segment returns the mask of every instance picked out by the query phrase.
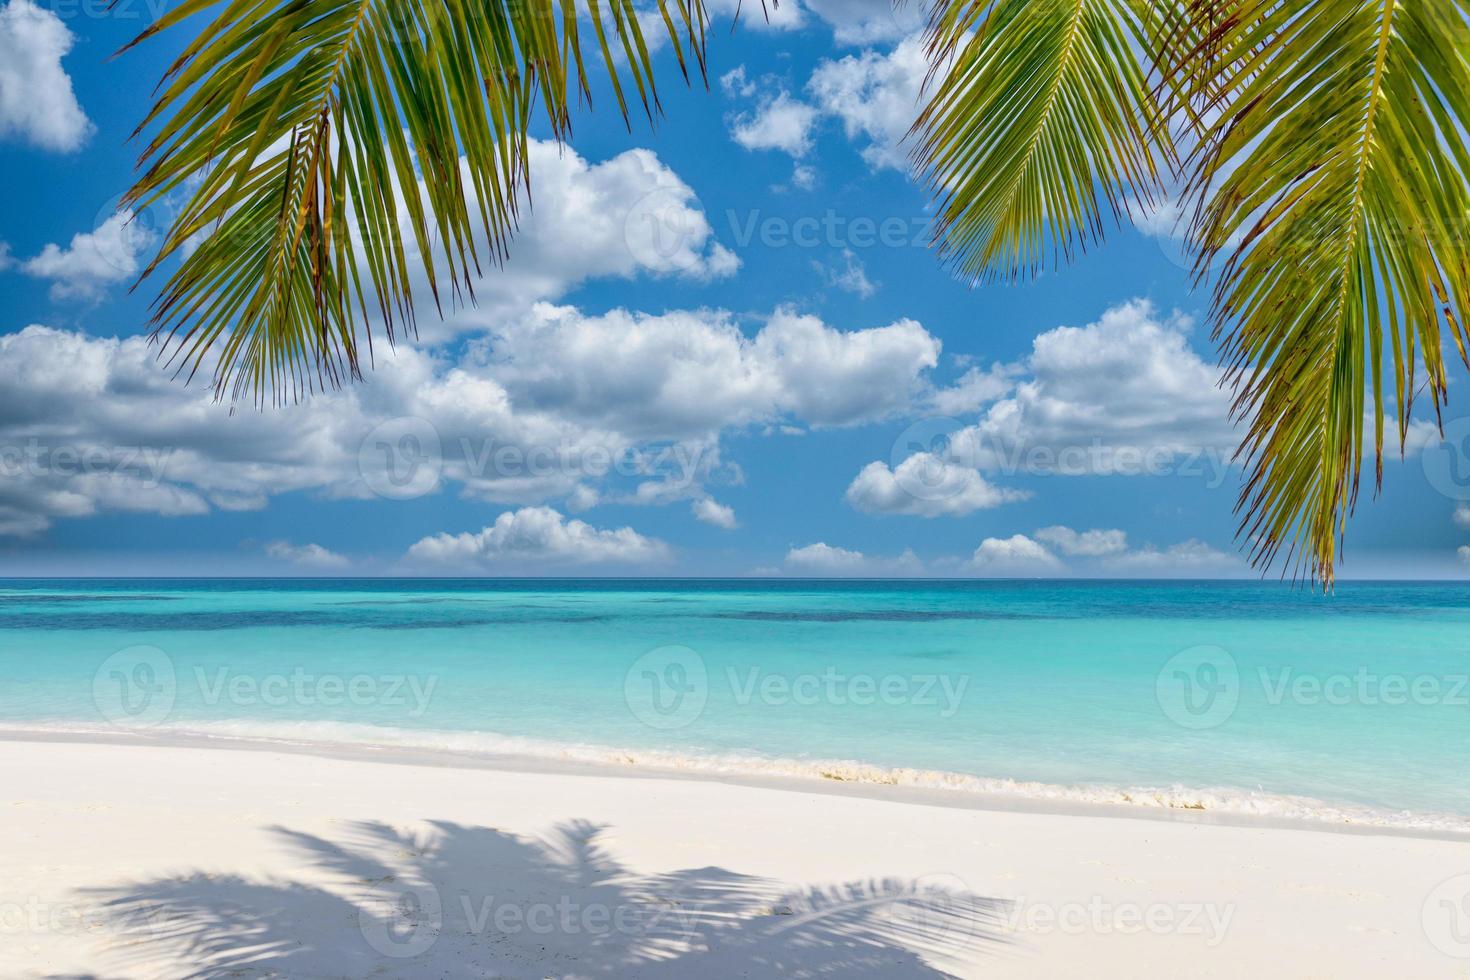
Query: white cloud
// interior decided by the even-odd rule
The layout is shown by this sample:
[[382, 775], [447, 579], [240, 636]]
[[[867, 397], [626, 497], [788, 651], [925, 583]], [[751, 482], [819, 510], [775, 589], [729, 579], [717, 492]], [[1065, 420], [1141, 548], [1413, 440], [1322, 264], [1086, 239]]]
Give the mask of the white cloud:
[[1018, 365], [994, 366], [986, 373], [972, 368], [953, 387], [931, 392], [930, 405], [947, 413], [990, 402], [977, 423], [946, 433], [944, 444], [921, 446], [893, 469], [876, 461], [863, 469], [848, 491], [848, 500], [863, 510], [937, 516], [959, 515], [1016, 498], [985, 480], [986, 474], [1107, 475], [1185, 475], [1215, 484], [1225, 478], [1236, 437], [1229, 420], [1229, 396], [1218, 387], [1220, 371], [1191, 350], [1186, 335], [1186, 319], [1161, 320], [1147, 301], [1136, 301], [1108, 310], [1098, 322], [1082, 328], [1060, 327], [1036, 337], [1031, 354]]
[[958, 416], [978, 411], [981, 407], [997, 400], [1014, 389], [1017, 370], [1014, 366], [996, 364], [986, 371], [976, 367], [969, 368], [954, 385], [935, 392], [931, 404], [933, 413], [946, 416]]
[[692, 512], [697, 520], [728, 530], [734, 529], [739, 525], [733, 508], [719, 503], [711, 498], [705, 497], [694, 500], [691, 506]]
[[[583, 510], [603, 498], [660, 505], [704, 497], [706, 483], [739, 483], [739, 467], [720, 458], [721, 434], [750, 427], [849, 426], [911, 411], [929, 389], [926, 373], [937, 362], [939, 342], [911, 320], [871, 330], [839, 331], [814, 318], [778, 310], [751, 336], [720, 311], [676, 312], [653, 318], [619, 311], [592, 318], [568, 308], [544, 307], [524, 321], [504, 324], [487, 343], [470, 343], [457, 359], [416, 348], [380, 351], [370, 382], [319, 395], [288, 411], [238, 411], [214, 402], [207, 387], [175, 381], [144, 338], [106, 339], [39, 326], [0, 336], [0, 535], [38, 534], [54, 521], [116, 510], [170, 514], [262, 508], [276, 494], [305, 491], [331, 498], [409, 497], [452, 490], [472, 499], [515, 506], [559, 501]], [[643, 480], [632, 500], [616, 485], [631, 479]]]
[[566, 505], [569, 510], [579, 512], [593, 508], [600, 503], [600, 494], [596, 489], [584, 484], [579, 484], [567, 495]]
[[1470, 503], [1459, 503], [1456, 507], [1452, 518], [1455, 525], [1462, 528], [1470, 528]]
[[1042, 545], [1022, 534], [1017, 534], [1007, 539], [987, 538], [977, 547], [970, 560], [970, 567], [974, 570], [988, 574], [1005, 575], [1031, 575], [1059, 571], [1062, 567], [1062, 563]]
[[884, 327], [839, 332], [813, 316], [777, 309], [752, 338], [742, 332], [729, 314], [718, 311], [677, 311], [654, 317], [616, 309], [602, 316], [587, 316], [572, 307], [539, 306], [527, 322], [495, 333], [483, 352], [486, 368], [518, 402], [553, 407], [562, 416], [637, 436], [705, 437], [722, 429], [791, 417], [817, 426], [843, 426], [885, 418], [905, 410], [926, 388], [925, 373], [937, 364], [940, 342], [911, 319]]
[[124, 210], [111, 215], [93, 231], [75, 234], [67, 248], [48, 243], [38, 255], [21, 263], [21, 270], [30, 276], [51, 280], [50, 297], [58, 300], [72, 298], [98, 301], [108, 286], [136, 277], [141, 267], [140, 256], [154, 242], [154, 235], [134, 219], [133, 212]]
[[790, 549], [785, 559], [785, 569], [800, 574], [840, 576], [919, 575], [923, 569], [922, 563], [913, 552], [907, 550], [896, 558], [881, 558], [868, 556], [861, 552], [828, 545], [824, 542]]
[[740, 145], [749, 150], [776, 150], [797, 158], [807, 155], [812, 146], [812, 131], [817, 115], [815, 108], [791, 97], [784, 89], [762, 101], [753, 112], [736, 114], [730, 121], [732, 138]]
[[[550, 141], [531, 140], [528, 148], [531, 200], [523, 204], [520, 223], [503, 269], [488, 264], [474, 286], [475, 302], [453, 310], [445, 296], [446, 318], [442, 323], [432, 307], [430, 290], [406, 213], [401, 227], [414, 295], [425, 311], [417, 318], [420, 335], [425, 343], [442, 342], [457, 332], [480, 331], [523, 315], [537, 302], [554, 301], [586, 281], [599, 278], [674, 277], [698, 281], [729, 277], [739, 268], [739, 257], [719, 243], [694, 191], [650, 151], [636, 148], [594, 164], [573, 150]], [[479, 243], [481, 256], [493, 253], [481, 237]], [[434, 256], [441, 272], [445, 262], [441, 251]]]
[[314, 543], [297, 546], [285, 541], [274, 541], [266, 544], [264, 551], [270, 557], [304, 567], [320, 569], [338, 569], [350, 566], [351, 562], [345, 557]]
[[59, 16], [26, 0], [12, 0], [0, 10], [0, 137], [15, 135], [38, 147], [67, 153], [79, 149], [95, 129], [78, 103], [69, 78], [60, 61], [70, 51], [75, 38]]
[[1200, 466], [1200, 479], [1220, 478], [1238, 438], [1229, 420], [1230, 395], [1219, 387], [1222, 371], [1196, 354], [1187, 340], [1188, 320], [1160, 318], [1149, 301], [1137, 300], [1108, 310], [1099, 321], [1082, 328], [1060, 327], [1036, 337], [1013, 395], [993, 403], [977, 424], [955, 434], [950, 441], [950, 456], [987, 471], [993, 468], [1074, 475], [1097, 474], [1139, 475], [1166, 471], [1183, 457]]
[[877, 460], [864, 468], [848, 487], [845, 497], [849, 504], [862, 512], [910, 515], [929, 518], [962, 516], [1027, 498], [1030, 493], [994, 487], [974, 469], [949, 462], [930, 453], [916, 453], [905, 459], [894, 469]]
[[801, 0], [784, 0], [762, 4], [762, 0], [705, 0], [705, 6], [712, 16], [712, 20], [717, 17], [740, 17], [738, 25], [741, 30], [747, 28], [757, 31], [775, 31], [780, 32], [798, 30], [807, 25], [806, 13]]
[[812, 263], [828, 285], [856, 295], [866, 300], [876, 293], [878, 285], [869, 279], [865, 266], [850, 249], [844, 249], [842, 254], [843, 264], [841, 268], [830, 267], [818, 262]]
[[1127, 534], [1120, 530], [1091, 530], [1080, 532], [1064, 526], [1053, 526], [1040, 529], [1034, 533], [1036, 539], [1052, 546], [1065, 555], [1083, 557], [1100, 557], [1117, 555], [1127, 551]]
[[454, 566], [496, 565], [507, 562], [529, 564], [578, 564], [611, 563], [641, 564], [665, 561], [672, 555], [668, 546], [659, 540], [646, 537], [627, 527], [614, 530], [598, 529], [580, 520], [568, 519], [549, 507], [529, 507], [499, 515], [494, 524], [477, 533], [441, 534], [424, 538], [410, 548], [406, 557], [412, 562]]
[[904, 171], [909, 169], [908, 151], [903, 142], [918, 114], [924, 79], [929, 69], [922, 35], [915, 34], [904, 39], [890, 52], [867, 51], [820, 63], [807, 85], [807, 93], [822, 113], [841, 119], [847, 138], [864, 141], [861, 156], [875, 169], [889, 168]]
[[835, 39], [839, 44], [857, 45], [877, 43], [899, 39], [921, 28], [925, 19], [925, 5], [911, 0], [804, 0], [807, 7], [820, 18], [832, 27]]
[[1470, 545], [1462, 545], [1457, 550], [1457, 554], [1461, 562], [1468, 564], [1470, 564]]
[[1114, 572], [1176, 574], [1204, 574], [1235, 573], [1244, 570], [1244, 564], [1239, 558], [1216, 549], [1197, 539], [1191, 539], [1160, 550], [1152, 545], [1113, 557], [1104, 562], [1104, 567]]
[[742, 64], [720, 76], [719, 82], [722, 91], [728, 97], [735, 97], [748, 98], [754, 96], [757, 91], [756, 85], [748, 77], [746, 67]]
[[1174, 197], [1163, 197], [1151, 203], [1141, 201], [1135, 202], [1131, 209], [1132, 220], [1135, 227], [1144, 234], [1150, 237], [1179, 241], [1184, 239], [1188, 224], [1183, 201]]
[[8, 242], [0, 241], [0, 271], [5, 271], [13, 267], [16, 263], [12, 253], [11, 247]]

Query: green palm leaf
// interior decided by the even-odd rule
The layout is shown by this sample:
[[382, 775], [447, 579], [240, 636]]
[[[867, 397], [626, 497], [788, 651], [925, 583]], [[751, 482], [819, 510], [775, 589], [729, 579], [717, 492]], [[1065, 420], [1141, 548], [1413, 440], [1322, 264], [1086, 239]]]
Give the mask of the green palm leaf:
[[1465, 230], [1470, 210], [1470, 155], [1464, 140], [1470, 116], [1470, 2], [1446, 0], [1195, 0], [1195, 13], [1211, 27], [1198, 61], [1183, 65], [1218, 116], [1206, 129], [1194, 186], [1202, 201], [1193, 232], [1204, 271], [1218, 267], [1214, 316], [1246, 434], [1241, 450], [1249, 470], [1241, 498], [1242, 526], [1258, 562], [1270, 564], [1285, 545], [1289, 561], [1330, 585], [1344, 523], [1357, 498], [1367, 417], [1371, 414], [1379, 483], [1385, 422], [1383, 378], [1392, 376], [1394, 414], [1403, 440], [1415, 396], [1415, 360], [1421, 360], [1437, 415], [1447, 390], [1442, 336], [1447, 333], [1465, 357], [1464, 313], [1470, 292]]
[[[447, 292], [469, 291], [482, 265], [502, 260], [517, 219], [518, 194], [527, 187], [526, 145], [536, 101], [558, 139], [568, 134], [571, 99], [591, 100], [582, 42], [589, 29], [624, 118], [629, 108], [628, 85], [650, 116], [658, 107], [649, 52], [631, 0], [228, 0], [173, 64], [141, 132], [151, 133], [141, 159], [147, 168], [123, 205], [143, 209], [170, 195], [188, 196], [145, 277], [171, 256], [181, 258], [155, 303], [155, 329], [182, 370], [210, 366], [217, 395], [262, 401], [292, 398], [360, 374], [362, 336], [371, 350], [371, 309], [388, 337], [413, 326], [414, 304], [401, 227], [409, 227], [437, 305]], [[659, 0], [658, 12], [685, 75], [687, 52], [702, 70], [706, 13], [700, 0]], [[185, 0], [133, 44], [202, 13], [216, 0]]]
[[1106, 216], [1115, 216], [1133, 199], [1152, 195], [1171, 147], [1157, 99], [1147, 80], [1142, 43], [1150, 34], [1151, 7], [1133, 0], [957, 0], [936, 6], [929, 29], [929, 55], [939, 80], [915, 127], [920, 136], [914, 159], [941, 197], [937, 236], [941, 251], [968, 278], [1035, 273], [1049, 252], [1067, 256], [1103, 234]]

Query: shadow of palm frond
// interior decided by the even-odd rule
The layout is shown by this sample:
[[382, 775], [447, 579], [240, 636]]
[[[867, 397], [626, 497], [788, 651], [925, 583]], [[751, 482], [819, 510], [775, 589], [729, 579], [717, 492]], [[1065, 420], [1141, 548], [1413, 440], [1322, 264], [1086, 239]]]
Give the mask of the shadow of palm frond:
[[311, 868], [310, 883], [199, 873], [92, 890], [82, 899], [105, 910], [113, 928], [104, 954], [119, 970], [196, 978], [253, 977], [639, 977], [864, 976], [893, 978], [946, 976], [938, 963], [971, 961], [1002, 940], [1006, 903], [974, 896], [953, 880], [867, 880], [833, 887], [791, 890], [773, 881], [712, 866], [651, 875], [633, 872], [608, 853], [602, 826], [579, 820], [560, 825], [545, 837], [529, 838], [486, 827], [435, 821], [414, 832], [375, 822], [354, 823], [337, 840], [279, 827], [271, 830]]

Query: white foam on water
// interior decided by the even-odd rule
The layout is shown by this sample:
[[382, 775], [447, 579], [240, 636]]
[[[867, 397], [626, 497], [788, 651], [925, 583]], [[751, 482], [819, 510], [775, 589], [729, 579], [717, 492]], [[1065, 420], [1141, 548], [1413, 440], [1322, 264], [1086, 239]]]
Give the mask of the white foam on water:
[[586, 743], [565, 743], [479, 731], [420, 730], [334, 722], [205, 721], [132, 728], [53, 723], [0, 724], [0, 734], [135, 735], [168, 739], [223, 740], [258, 747], [408, 749], [487, 757], [525, 757], [601, 766], [630, 767], [670, 773], [754, 778], [777, 777], [949, 791], [973, 795], [1066, 804], [1096, 804], [1211, 813], [1359, 827], [1470, 834], [1470, 818], [1455, 815], [1329, 803], [1309, 797], [1228, 788], [1142, 787], [1055, 784], [988, 777], [938, 770], [883, 766], [848, 760], [824, 760], [613, 747]]

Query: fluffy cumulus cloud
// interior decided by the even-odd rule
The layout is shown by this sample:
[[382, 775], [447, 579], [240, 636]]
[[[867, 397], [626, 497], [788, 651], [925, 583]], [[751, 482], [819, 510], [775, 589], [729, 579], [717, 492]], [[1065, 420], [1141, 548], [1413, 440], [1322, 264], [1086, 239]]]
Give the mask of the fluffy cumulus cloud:
[[[763, 3], [759, 0], [706, 0], [705, 7], [714, 18], [738, 16], [740, 29], [749, 29], [759, 32], [767, 31], [782, 32], [796, 30], [806, 27], [809, 22], [806, 9], [801, 0], [782, 0]], [[662, 29], [662, 18], [658, 25]]]
[[848, 487], [845, 497], [848, 503], [858, 510], [869, 513], [898, 514], [930, 518], [962, 516], [1027, 498], [1029, 493], [994, 486], [974, 469], [956, 464], [931, 453], [916, 453], [906, 458], [893, 469], [883, 462], [873, 462], [863, 469]]
[[[433, 344], [460, 332], [479, 331], [525, 313], [537, 302], [556, 300], [580, 284], [596, 278], [673, 277], [701, 281], [727, 277], [739, 269], [738, 257], [718, 241], [693, 189], [648, 150], [633, 149], [601, 162], [592, 163], [569, 147], [533, 139], [528, 150], [532, 201], [522, 208], [520, 224], [503, 267], [487, 266], [474, 288], [474, 301], [451, 306], [446, 296], [446, 319], [440, 321], [428, 300], [431, 295], [414, 235], [405, 223], [402, 232], [412, 276], [411, 286], [425, 308], [417, 323], [423, 340]], [[438, 268], [444, 268], [444, 256], [436, 254]], [[491, 254], [482, 240], [480, 255]]]
[[31, 276], [51, 281], [50, 297], [57, 300], [70, 299], [99, 300], [109, 286], [135, 278], [140, 270], [143, 253], [154, 244], [155, 237], [147, 227], [135, 220], [132, 212], [124, 210], [110, 215], [95, 230], [74, 235], [68, 245], [48, 244], [39, 254], [20, 264], [21, 270]]
[[1136, 301], [1108, 310], [1099, 321], [1084, 327], [1060, 327], [1037, 336], [1030, 354], [1018, 364], [969, 370], [954, 386], [931, 393], [931, 406], [979, 409], [979, 419], [970, 426], [957, 422], [932, 445], [916, 445], [908, 458], [865, 466], [849, 491], [848, 500], [862, 510], [930, 516], [957, 516], [1010, 500], [994, 481], [1017, 475], [1179, 475], [1217, 484], [1225, 478], [1237, 437], [1229, 421], [1229, 396], [1219, 387], [1220, 371], [1192, 350], [1187, 319], [1161, 317], [1148, 301]]
[[702, 497], [697, 499], [692, 503], [691, 508], [693, 514], [697, 520], [727, 530], [732, 530], [739, 526], [734, 510], [727, 505], [721, 504], [709, 497]]
[[807, 95], [822, 114], [839, 120], [848, 138], [859, 142], [863, 158], [875, 169], [909, 169], [908, 151], [903, 142], [920, 110], [922, 90], [928, 67], [922, 35], [913, 34], [887, 52], [870, 50], [821, 63], [808, 81]]
[[654, 317], [617, 310], [591, 317], [574, 308], [542, 306], [522, 325], [495, 333], [482, 349], [486, 367], [516, 400], [554, 408], [560, 416], [610, 426], [634, 436], [703, 437], [720, 429], [789, 418], [817, 426], [842, 426], [877, 420], [902, 412], [926, 391], [925, 373], [937, 365], [941, 344], [920, 325], [910, 320], [856, 331], [840, 331], [813, 316], [777, 309], [752, 336], [741, 330], [732, 316], [720, 311], [678, 311]]
[[1242, 560], [1194, 539], [1161, 548], [1150, 544], [1130, 550], [1125, 532], [1115, 529], [1076, 530], [1065, 526], [1053, 526], [1005, 538], [986, 538], [960, 570], [981, 575], [1014, 576], [1089, 574], [1128, 577], [1238, 576], [1248, 571]]
[[818, 113], [815, 108], [791, 97], [787, 91], [777, 91], [772, 95], [765, 97], [753, 111], [735, 114], [730, 121], [731, 135], [737, 143], [749, 150], [776, 150], [798, 158], [809, 152], [812, 145], [812, 131]]
[[987, 575], [1009, 575], [1026, 576], [1057, 572], [1063, 568], [1061, 562], [1041, 544], [1023, 534], [1016, 534], [1009, 538], [986, 538], [975, 550], [969, 561], [969, 569]]
[[79, 149], [95, 129], [77, 102], [70, 78], [60, 63], [74, 43], [74, 36], [57, 15], [26, 0], [12, 0], [0, 9], [0, 137], [16, 137], [43, 149], [68, 153]]
[[369, 382], [315, 397], [287, 411], [232, 412], [200, 387], [173, 380], [144, 338], [106, 339], [36, 325], [0, 338], [0, 535], [35, 534], [57, 520], [114, 511], [183, 515], [261, 508], [276, 494], [304, 490], [326, 498], [408, 498], [443, 492], [514, 506], [561, 502], [579, 512], [607, 500], [654, 504], [687, 502], [701, 519], [719, 526], [735, 518], [707, 498], [706, 484], [740, 482], [739, 468], [720, 458], [721, 434], [755, 425], [848, 426], [911, 411], [931, 388], [925, 374], [938, 362], [939, 342], [913, 321], [844, 332], [810, 316], [777, 310], [751, 333], [720, 311], [644, 316], [618, 311], [592, 318], [566, 307], [540, 307], [519, 322], [501, 324], [488, 341], [469, 344], [456, 358], [415, 347], [380, 353]]
[[[754, 103], [750, 108], [729, 116], [732, 139], [751, 150], [780, 150], [799, 160], [810, 152], [817, 127], [825, 120], [836, 121], [873, 169], [909, 170], [909, 152], [905, 140], [919, 112], [928, 65], [922, 33], [912, 33], [888, 51], [870, 50], [820, 62], [800, 95], [792, 95], [775, 75], [752, 80], [742, 66], [721, 77], [721, 87], [727, 97]], [[798, 187], [815, 183], [815, 172], [794, 181]], [[853, 25], [877, 23], [865, 17], [850, 21]]]
[[543, 506], [526, 508], [501, 514], [492, 525], [477, 533], [441, 534], [422, 539], [409, 549], [407, 559], [412, 563], [457, 567], [492, 566], [506, 563], [527, 564], [579, 565], [604, 563], [627, 564], [645, 564], [666, 561], [672, 555], [667, 545], [659, 540], [643, 536], [631, 528], [600, 529], [580, 520], [566, 518], [555, 510]]
[[1150, 545], [1112, 557], [1103, 566], [1112, 574], [1137, 575], [1159, 574], [1173, 576], [1229, 574], [1244, 571], [1245, 565], [1239, 557], [1223, 552], [1195, 538], [1163, 548]]
[[1036, 539], [1052, 546], [1065, 555], [1085, 557], [1101, 557], [1117, 555], [1127, 551], [1127, 536], [1122, 530], [1091, 530], [1080, 532], [1064, 526], [1052, 526], [1035, 531]]
[[1053, 526], [1026, 533], [987, 537], [968, 555], [942, 555], [925, 562], [908, 549], [896, 557], [880, 557], [822, 542], [789, 550], [781, 567], [760, 569], [759, 573], [841, 577], [922, 575], [927, 574], [966, 577], [1065, 577], [1085, 575], [1132, 578], [1147, 577], [1239, 577], [1250, 573], [1244, 562], [1195, 539], [1162, 548], [1150, 545], [1130, 550], [1125, 532], [1114, 529], [1075, 530], [1064, 526]]
[[975, 425], [951, 438], [951, 452], [983, 468], [1001, 468], [1074, 475], [1143, 475], [1163, 471], [1185, 458], [1207, 468], [1223, 466], [1239, 439], [1229, 419], [1229, 394], [1220, 387], [1221, 370], [1197, 354], [1189, 343], [1190, 321], [1181, 317], [1162, 317], [1150, 302], [1138, 300], [1110, 309], [1097, 322], [1083, 327], [1060, 327], [1037, 336], [1013, 394], [992, 404]]
[[813, 267], [829, 286], [854, 294], [863, 299], [869, 298], [877, 292], [879, 284], [872, 281], [868, 276], [865, 264], [849, 249], [844, 249], [841, 255], [841, 266], [830, 266], [817, 262], [813, 262]]
[[921, 3], [890, 0], [764, 0], [706, 0], [706, 8], [716, 16], [733, 16], [739, 12], [741, 27], [759, 31], [787, 31], [806, 28], [816, 21], [830, 28], [837, 43], [847, 45], [868, 44], [894, 40], [922, 27], [925, 9]]
[[791, 549], [785, 557], [784, 569], [792, 574], [839, 577], [856, 577], [889, 575], [900, 576], [922, 574], [923, 564], [912, 551], [906, 551], [895, 558], [888, 558], [869, 556], [861, 552], [819, 542], [814, 544]]
[[348, 558], [314, 543], [295, 545], [286, 541], [274, 541], [266, 544], [264, 550], [269, 557], [308, 569], [327, 570], [339, 570], [351, 566]]

